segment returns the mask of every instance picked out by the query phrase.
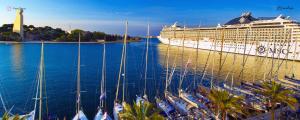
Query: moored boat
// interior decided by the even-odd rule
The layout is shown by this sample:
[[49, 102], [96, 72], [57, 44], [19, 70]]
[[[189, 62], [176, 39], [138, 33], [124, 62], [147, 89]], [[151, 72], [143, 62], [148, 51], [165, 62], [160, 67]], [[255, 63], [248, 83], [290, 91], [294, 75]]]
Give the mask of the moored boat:
[[293, 82], [299, 84], [300, 84], [300, 79], [296, 79], [295, 76], [290, 76], [292, 77], [285, 75], [284, 79], [285, 77], [285, 80], [291, 81], [289, 82]]
[[101, 82], [100, 89], [100, 94], [101, 92], [99, 99], [100, 103], [98, 107], [98, 110], [94, 118], [94, 120], [111, 120], [111, 117], [107, 114], [109, 113], [105, 112], [103, 114], [103, 110], [105, 102], [104, 98], [105, 100], [106, 98], [106, 45], [104, 42], [103, 47], [103, 52], [102, 69], [102, 78], [100, 84]]
[[[124, 41], [123, 46], [121, 59], [120, 63], [119, 74], [118, 72], [117, 88], [114, 103], [113, 113], [114, 119], [114, 120], [118, 120], [120, 118], [119, 114], [124, 111], [125, 97], [125, 88], [126, 72], [126, 61], [127, 47], [126, 49], [127, 43], [127, 37], [128, 27], [128, 23], [126, 20], [125, 26], [125, 30]], [[121, 75], [123, 79], [122, 81], [122, 85], [123, 89], [122, 94], [122, 99], [121, 103], [118, 99], [119, 94], [119, 90], [121, 78]]]
[[86, 116], [82, 110], [80, 110], [73, 118], [72, 120], [88, 120]]
[[113, 111], [114, 120], [118, 120], [119, 118], [119, 112], [120, 114], [123, 110], [123, 107], [120, 103], [116, 102], [115, 102], [114, 106]]
[[194, 106], [192, 106], [188, 104], [184, 101], [168, 92], [166, 94], [166, 98], [174, 107], [181, 115], [188, 115], [189, 109], [193, 107]]
[[102, 109], [99, 109], [94, 119], [95, 120], [111, 120], [113, 119], [109, 116], [107, 112], [104, 112], [103, 114]]
[[202, 108], [202, 109], [207, 107], [200, 102], [199, 101], [199, 100], [189, 93], [186, 92], [181, 89], [180, 92], [179, 97], [190, 104], [191, 105], [197, 108]]
[[174, 107], [173, 107], [170, 105], [171, 104], [166, 101], [160, 99], [156, 97], [155, 100], [156, 98], [156, 103], [158, 108], [163, 111], [166, 117], [170, 119], [174, 118], [171, 116], [171, 114], [175, 112], [175, 111]]

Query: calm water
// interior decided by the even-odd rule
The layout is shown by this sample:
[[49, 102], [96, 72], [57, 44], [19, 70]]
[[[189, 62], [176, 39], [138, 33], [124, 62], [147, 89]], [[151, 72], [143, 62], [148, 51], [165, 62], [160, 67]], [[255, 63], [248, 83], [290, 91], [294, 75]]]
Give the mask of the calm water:
[[[34, 103], [33, 99], [40, 57], [40, 44], [27, 43], [25, 44], [0, 44], [0, 90], [7, 108], [13, 107], [12, 113], [23, 113], [31, 111]], [[65, 117], [70, 119], [74, 116], [75, 111], [77, 59], [77, 44], [45, 44], [45, 63], [47, 95], [47, 105], [44, 106], [44, 115], [46, 115], [46, 108], [48, 108], [49, 114], [56, 115], [61, 118]], [[97, 110], [99, 94], [99, 90], [101, 74], [102, 60], [102, 54], [103, 44], [82, 44], [81, 55], [81, 87], [84, 92], [82, 94], [82, 108], [90, 119], [92, 119]], [[280, 60], [274, 61], [270, 59], [265, 59], [253, 57], [249, 57], [243, 71], [243, 77], [240, 77], [243, 55], [237, 55], [237, 61], [235, 65], [232, 65], [234, 54], [223, 54], [222, 57], [216, 52], [215, 60], [209, 59], [207, 70], [208, 71], [203, 84], [208, 85], [211, 75], [212, 67], [216, 71], [214, 74], [220, 74], [216, 81], [223, 81], [226, 75], [234, 67], [233, 71], [236, 81], [245, 80], [257, 80], [262, 78], [263, 73], [267, 73], [272, 68], [276, 70], [276, 64], [272, 67], [271, 63], [281, 63]], [[142, 93], [144, 86], [143, 73], [144, 75], [145, 47], [145, 42], [128, 43], [127, 64], [127, 81], [125, 94], [127, 102], [133, 102], [136, 95]], [[152, 101], [155, 95], [161, 95], [164, 87], [165, 65], [165, 59], [167, 45], [160, 44], [157, 39], [152, 39], [149, 51], [147, 93]], [[121, 55], [122, 43], [111, 43], [107, 45], [107, 87], [107, 110], [112, 113], [113, 102], [115, 95], [117, 78]], [[184, 65], [190, 59], [191, 63], [188, 68], [187, 78], [184, 82], [184, 88], [189, 87], [193, 78], [193, 73], [196, 63], [196, 49], [185, 49], [184, 55], [181, 55], [181, 49], [177, 47], [172, 47], [170, 51], [170, 64], [176, 64], [177, 68], [180, 68], [182, 64], [181, 57], [183, 56]], [[198, 60], [198, 70], [197, 74], [199, 79], [201, 75], [207, 59], [209, 51], [200, 50]], [[279, 72], [281, 77], [285, 74], [291, 73], [292, 61], [284, 62], [284, 67], [280, 67]], [[176, 91], [180, 70], [175, 70], [174, 80], [171, 84], [171, 91]], [[295, 71], [299, 71], [299, 61], [294, 64]], [[4, 110], [1, 104], [0, 109], [0, 113], [3, 114]], [[224, 64], [221, 70], [218, 69], [221, 64]], [[220, 59], [226, 62], [220, 64]], [[214, 65], [211, 61], [215, 61]], [[295, 76], [299, 76], [298, 72]], [[258, 73], [253, 75], [252, 73]]]

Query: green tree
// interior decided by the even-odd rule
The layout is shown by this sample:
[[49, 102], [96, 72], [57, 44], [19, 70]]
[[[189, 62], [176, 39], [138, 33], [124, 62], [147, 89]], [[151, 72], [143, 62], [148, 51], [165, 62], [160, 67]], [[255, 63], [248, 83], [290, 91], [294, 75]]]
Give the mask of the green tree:
[[67, 36], [68, 35], [61, 35], [61, 36], [55, 39], [55, 41], [66, 41], [68, 39]]
[[230, 114], [234, 116], [237, 116], [237, 114], [243, 114], [242, 108], [243, 109], [242, 105], [240, 103], [242, 102], [243, 98], [244, 97], [230, 95], [228, 91], [222, 90], [213, 89], [209, 92], [208, 97], [208, 99], [211, 101], [215, 115], [215, 119], [220, 119], [220, 116], [222, 120], [225, 120], [227, 116], [227, 114]]
[[10, 40], [15, 41], [21, 41], [22, 40], [20, 34], [15, 32], [11, 32], [10, 35]]
[[84, 32], [85, 31], [78, 29], [74, 29], [76, 30], [72, 30], [70, 34], [69, 34], [67, 38], [68, 38], [68, 41], [78, 41], [79, 36], [79, 32], [81, 36], [81, 40], [82, 40]]
[[138, 104], [134, 103], [132, 107], [129, 104], [125, 103], [124, 106], [124, 110], [121, 114], [120, 112], [120, 118], [126, 120], [164, 120], [164, 117], [160, 115], [157, 109], [149, 102], [145, 101], [142, 105], [142, 103]]
[[1, 28], [0, 27], [0, 32], [11, 32], [13, 28], [13, 25], [11, 24], [3, 24]]
[[87, 31], [88, 32], [84, 32], [82, 38], [83, 36], [82, 40], [85, 41], [93, 41], [94, 39], [93, 38], [93, 34], [91, 32]]
[[96, 40], [100, 40], [104, 39], [106, 34], [103, 32], [93, 32], [93, 39]]
[[279, 103], [283, 103], [288, 105], [291, 109], [295, 110], [295, 104], [297, 103], [297, 99], [293, 97], [293, 91], [282, 88], [284, 87], [280, 84], [275, 83], [277, 82], [271, 81], [273, 82], [264, 82], [262, 85], [263, 89], [261, 90], [257, 90], [256, 93], [263, 95], [266, 101], [268, 102], [269, 106], [266, 107], [271, 107], [271, 111], [270, 109], [272, 120], [275, 120], [275, 108], [278, 102]]
[[1, 40], [8, 41], [21, 41], [21, 38], [19, 34], [14, 32], [2, 32], [1, 34], [1, 38], [0, 36]]

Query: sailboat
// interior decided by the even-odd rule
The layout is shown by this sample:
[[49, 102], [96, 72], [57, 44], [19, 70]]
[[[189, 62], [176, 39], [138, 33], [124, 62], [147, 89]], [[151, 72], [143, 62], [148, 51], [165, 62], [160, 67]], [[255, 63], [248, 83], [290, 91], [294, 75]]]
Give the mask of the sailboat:
[[[170, 95], [168, 96], [170, 100], [171, 98], [173, 99], [175, 104], [177, 108], [177, 109], [186, 110], [187, 110], [188, 114], [188, 115], [192, 117], [192, 119], [201, 119], [199, 118], [209, 119], [210, 116], [213, 116], [213, 114], [208, 108], [205, 104], [207, 103], [203, 101], [204, 100], [198, 98], [194, 96], [188, 92], [179, 88], [179, 100], [177, 100], [175, 101], [176, 98], [174, 96]], [[185, 67], [185, 69], [181, 78], [180, 83], [181, 85], [182, 83], [184, 78], [187, 73], [187, 69], [189, 62], [190, 61], [188, 61]]]
[[[126, 25], [124, 39], [123, 47], [122, 52], [121, 61], [119, 71], [117, 85], [116, 96], [115, 96], [113, 112], [114, 120], [118, 120], [119, 118], [119, 113], [123, 111], [123, 106], [125, 103], [124, 97], [125, 93], [125, 86], [126, 70], [126, 56], [127, 36], [128, 23], [126, 20]], [[122, 102], [121, 104], [118, 100], [119, 90], [121, 78], [122, 75], [123, 79], [123, 91], [122, 98]], [[122, 72], [122, 67], [123, 69], [123, 75]]]
[[300, 79], [296, 79], [295, 75], [293, 74], [290, 76], [285, 75], [284, 78], [289, 81], [295, 83], [300, 84]]
[[166, 99], [174, 106], [177, 111], [178, 109], [178, 112], [182, 115], [188, 115], [189, 111], [189, 108], [190, 110], [193, 106], [190, 105], [178, 97], [177, 97], [173, 95], [169, 92], [168, 91], [164, 94], [166, 94]]
[[[20, 115], [20, 118], [24, 118], [26, 120], [35, 120], [36, 109], [37, 107], [37, 103], [39, 100], [39, 111], [38, 120], [42, 120], [42, 100], [43, 96], [42, 98], [43, 93], [42, 95], [43, 86], [42, 86], [43, 84], [45, 71], [44, 66], [44, 42], [42, 42], [41, 49], [41, 55], [39, 68], [38, 79], [36, 88], [36, 92], [34, 100], [35, 100], [34, 107], [34, 109], [30, 112], [28, 114]], [[12, 119], [15, 117], [13, 116], [12, 116], [8, 119]]]
[[[174, 107], [181, 115], [188, 115], [189, 111], [193, 106], [190, 105], [186, 102], [178, 97], [174, 95], [172, 95], [172, 93], [167, 91], [167, 88], [165, 92], [165, 97]], [[180, 91], [182, 83], [183, 77], [184, 79], [184, 73], [185, 75], [186, 71], [187, 70], [183, 71], [183, 57], [184, 47], [182, 47], [182, 67], [181, 71], [180, 80], [179, 84], [178, 91]], [[171, 81], [172, 80], [173, 72], [174, 71], [176, 66], [174, 64], [172, 72], [168, 79], [170, 79], [167, 81]], [[182, 41], [182, 46], [184, 46], [184, 38]], [[169, 84], [168, 82], [167, 86]], [[184, 37], [184, 34], [183, 35]]]
[[162, 110], [164, 115], [170, 119], [172, 119], [171, 114], [175, 112], [175, 110], [173, 106], [171, 106], [169, 102], [158, 98], [158, 97], [155, 98], [157, 105], [157, 107]]
[[150, 29], [150, 25], [148, 24], [147, 34], [146, 47], [145, 62], [145, 67], [144, 82], [145, 82], [144, 87], [144, 95], [142, 97], [137, 95], [136, 102], [137, 105], [143, 104], [145, 101], [148, 101], [148, 98], [146, 93], [147, 85], [147, 78], [148, 62], [148, 55], [149, 45]]
[[207, 108], [204, 104], [199, 101], [201, 100], [195, 97], [191, 94], [187, 92], [186, 92], [181, 89], [180, 92], [179, 97], [191, 105], [196, 108], [207, 109]]
[[[169, 102], [165, 100], [159, 99], [159, 97], [155, 97], [156, 101], [157, 107], [163, 111], [166, 116], [170, 119], [174, 118], [170, 115], [174, 112], [175, 112], [175, 110], [173, 106], [171, 106]], [[167, 59], [166, 63], [167, 61], [166, 68], [166, 73], [165, 88], [164, 93], [166, 97], [166, 94], [169, 82], [168, 83], [169, 79], [168, 81], [169, 76], [168, 78], [169, 74], [169, 54], [170, 44], [169, 45], [168, 43], [167, 52]], [[170, 41], [169, 39], [169, 44], [170, 42]]]
[[[180, 88], [179, 89], [179, 97], [192, 106], [196, 108], [206, 108], [206, 106], [202, 104], [202, 103], [198, 101], [198, 99], [191, 94], [185, 91]], [[188, 69], [189, 60], [185, 66], [185, 69], [181, 79], [180, 82], [181, 85], [182, 83], [184, 78], [187, 73], [187, 67]]]
[[82, 110], [81, 107], [81, 100], [80, 102], [81, 98], [80, 83], [80, 48], [81, 50], [80, 45], [80, 32], [79, 34], [78, 49], [78, 57], [77, 72], [77, 93], [76, 108], [76, 114], [73, 118], [73, 120], [88, 120], [86, 116]]
[[106, 86], [105, 88], [106, 80], [106, 46], [104, 42], [103, 49], [103, 53], [102, 68], [102, 74], [101, 85], [100, 90], [101, 94], [99, 98], [100, 100], [100, 105], [98, 107], [98, 111], [94, 119], [95, 120], [112, 120], [112, 118], [107, 114], [109, 113], [105, 112], [103, 114], [103, 109], [105, 102], [105, 100], [104, 100], [106, 96]]

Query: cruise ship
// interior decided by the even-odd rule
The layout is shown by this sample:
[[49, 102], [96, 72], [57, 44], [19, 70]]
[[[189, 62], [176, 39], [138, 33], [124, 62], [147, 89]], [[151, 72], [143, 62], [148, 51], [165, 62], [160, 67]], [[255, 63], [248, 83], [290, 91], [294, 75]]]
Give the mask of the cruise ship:
[[213, 27], [194, 27], [190, 28], [186, 27], [181, 27], [176, 23], [170, 26], [164, 26], [158, 38], [163, 44], [168, 44], [176, 46], [182, 46], [186, 47], [217, 51], [222, 52], [226, 52], [265, 57], [291, 60], [300, 61], [300, 23], [294, 20], [287, 16], [280, 15], [276, 17], [252, 17], [251, 12], [246, 12], [248, 13], [244, 13], [239, 17], [235, 18], [229, 21], [223, 25], [218, 24], [217, 26]]

